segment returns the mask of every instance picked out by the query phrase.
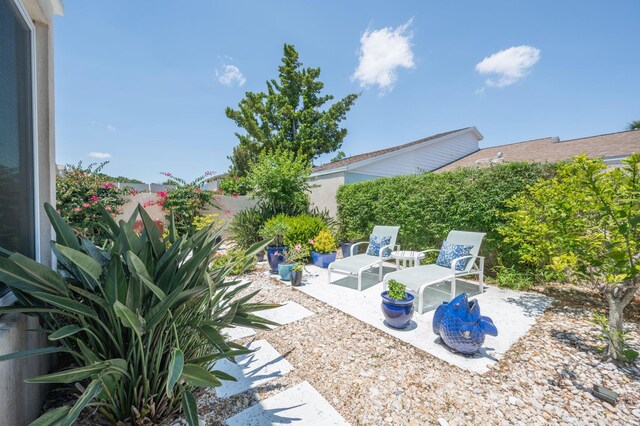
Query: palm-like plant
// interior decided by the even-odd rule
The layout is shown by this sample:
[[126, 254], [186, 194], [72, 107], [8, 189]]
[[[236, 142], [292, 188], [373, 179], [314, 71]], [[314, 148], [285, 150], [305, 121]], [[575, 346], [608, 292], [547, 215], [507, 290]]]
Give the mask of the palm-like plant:
[[627, 130], [640, 130], [640, 119], [630, 122], [627, 126]]
[[[71, 425], [86, 406], [93, 406], [110, 422], [140, 423], [146, 419], [156, 421], [173, 414], [182, 408], [190, 425], [198, 425], [194, 388], [220, 386], [222, 380], [236, 380], [225, 373], [210, 369], [216, 360], [248, 353], [247, 348], [225, 340], [221, 328], [235, 325], [262, 328], [274, 323], [256, 316], [254, 312], [278, 306], [250, 302], [257, 292], [241, 295], [248, 284], [224, 280], [230, 270], [238, 265], [231, 263], [215, 270], [209, 267], [218, 247], [215, 242], [217, 235], [209, 226], [191, 236], [177, 238], [172, 220], [169, 236], [164, 239], [141, 205], [129, 221], [116, 222], [103, 210], [110, 250], [101, 250], [86, 239], [78, 237], [51, 205], [46, 203], [45, 208], [57, 235], [57, 241], [51, 244], [59, 263], [59, 271], [54, 271], [18, 253], [0, 259], [0, 279], [10, 287], [19, 301], [15, 306], [0, 309], [0, 313], [19, 312], [39, 316], [53, 346], [0, 356], [0, 361], [59, 352], [66, 352], [72, 363], [53, 373], [28, 379], [32, 383], [63, 383], [84, 390], [73, 406], [63, 406], [46, 413], [34, 422], [40, 425]], [[250, 262], [257, 251], [264, 249], [264, 244], [258, 244], [247, 251], [247, 256], [235, 262]], [[131, 227], [139, 214], [144, 222], [144, 229], [138, 236]]]

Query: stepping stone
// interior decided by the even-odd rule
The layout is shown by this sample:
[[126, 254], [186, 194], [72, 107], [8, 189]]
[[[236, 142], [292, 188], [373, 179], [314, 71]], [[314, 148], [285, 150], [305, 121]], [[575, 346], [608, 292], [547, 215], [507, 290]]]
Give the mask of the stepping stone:
[[255, 330], [251, 328], [245, 327], [235, 326], [237, 327], [230, 327], [222, 329], [222, 333], [228, 335], [231, 341], [235, 341], [240, 339], [246, 337], [252, 336], [256, 334]]
[[237, 379], [237, 382], [229, 381], [222, 381], [222, 386], [215, 388], [216, 395], [221, 398], [225, 398], [248, 390], [259, 386], [267, 382], [282, 376], [293, 369], [292, 365], [265, 340], [260, 340], [249, 343], [246, 347], [250, 349], [257, 349], [256, 352], [236, 357], [234, 363], [226, 359], [216, 362], [212, 369], [219, 370], [231, 375]]
[[322, 395], [306, 381], [264, 400], [253, 406], [244, 410], [227, 420], [226, 424], [230, 426], [260, 426], [292, 424], [325, 426], [334, 425], [348, 425], [344, 418], [336, 411]]
[[309, 316], [315, 315], [315, 313], [293, 301], [290, 301], [280, 307], [273, 309], [256, 312], [256, 315], [275, 322], [281, 325], [289, 324]]

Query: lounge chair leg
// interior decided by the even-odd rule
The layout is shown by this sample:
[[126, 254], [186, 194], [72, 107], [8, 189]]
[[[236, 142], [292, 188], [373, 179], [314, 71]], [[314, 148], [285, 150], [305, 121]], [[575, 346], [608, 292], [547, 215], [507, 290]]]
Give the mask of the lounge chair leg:
[[383, 270], [382, 263], [379, 267], [379, 271], [378, 274], [379, 278], [379, 282], [382, 281], [382, 274]]
[[423, 306], [424, 302], [423, 301], [423, 297], [424, 291], [422, 291], [418, 290], [418, 313], [421, 314], [423, 313]]
[[328, 268], [328, 283], [331, 284], [331, 270], [332, 269]]
[[456, 294], [456, 279], [454, 276], [451, 280], [451, 299], [455, 298]]
[[480, 258], [480, 262], [479, 279], [479, 286], [480, 294], [484, 293], [483, 292], [484, 278], [484, 258]]
[[358, 291], [361, 291], [362, 285], [362, 271], [360, 271], [358, 275]]

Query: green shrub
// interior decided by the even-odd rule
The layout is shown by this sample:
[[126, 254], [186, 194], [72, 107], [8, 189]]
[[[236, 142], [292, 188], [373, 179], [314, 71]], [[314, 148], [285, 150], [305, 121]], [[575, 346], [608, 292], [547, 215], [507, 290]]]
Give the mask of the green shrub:
[[[101, 250], [86, 239], [78, 239], [72, 229], [50, 205], [46, 204], [45, 209], [56, 232], [57, 241], [51, 245], [61, 267], [56, 272], [16, 252], [7, 259], [0, 257], [0, 279], [10, 287], [19, 301], [15, 306], [0, 308], [0, 313], [20, 312], [38, 315], [53, 346], [0, 356], [0, 361], [29, 356], [64, 353], [73, 361], [71, 366], [62, 366], [54, 373], [27, 379], [29, 383], [65, 383], [73, 394], [82, 393], [73, 406], [65, 405], [46, 413], [40, 424], [71, 425], [89, 403], [103, 418], [99, 420], [115, 424], [158, 424], [182, 408], [190, 425], [198, 425], [197, 408], [193, 391], [198, 388], [220, 386], [222, 380], [233, 380], [232, 376], [208, 368], [213, 361], [251, 352], [241, 345], [226, 341], [220, 330], [230, 325], [264, 328], [273, 323], [257, 317], [253, 313], [275, 306], [249, 302], [255, 293], [237, 297], [249, 284], [224, 280], [233, 267], [232, 263], [208, 269], [217, 249], [215, 242], [217, 235], [208, 227], [190, 237], [176, 239], [173, 230], [165, 240], [141, 205], [130, 220], [116, 224], [105, 209], [101, 210], [110, 241], [110, 251]], [[132, 225], [139, 213], [145, 226], [140, 236], [134, 233]], [[260, 247], [256, 247], [245, 254], [251, 257]]]
[[500, 287], [505, 287], [517, 290], [526, 290], [530, 289], [534, 282], [534, 280], [531, 272], [527, 271], [522, 271], [513, 266], [508, 267], [498, 266], [496, 269], [496, 279]]
[[296, 157], [294, 153], [284, 150], [277, 150], [271, 153], [263, 152], [259, 154], [258, 159], [252, 166], [247, 179], [249, 185], [252, 189], [252, 195], [267, 204], [272, 205], [277, 212], [292, 214], [297, 211], [305, 211], [308, 207], [308, 193], [310, 189], [309, 180], [311, 166], [305, 161]]
[[523, 264], [535, 270], [543, 269], [552, 279], [565, 278], [573, 280], [579, 284], [590, 284], [606, 296], [609, 306], [609, 322], [610, 332], [605, 335], [609, 339], [607, 355], [620, 361], [629, 360], [625, 351], [623, 323], [623, 313], [625, 308], [633, 299], [640, 285], [640, 154], [633, 154], [622, 161], [622, 167], [610, 168], [600, 159], [590, 159], [583, 155], [577, 157], [571, 162], [560, 167], [555, 178], [532, 185], [527, 191], [514, 197], [509, 203], [512, 210], [504, 215], [507, 222], [499, 229], [506, 241], [514, 245], [514, 252]]
[[261, 229], [259, 233], [264, 239], [271, 240], [270, 246], [274, 246], [279, 247], [284, 245], [284, 239], [288, 232], [288, 222], [289, 216], [282, 214], [278, 214], [267, 221]]
[[246, 195], [250, 192], [251, 188], [249, 183], [246, 177], [233, 176], [229, 176], [220, 182], [220, 188], [225, 194], [230, 195]]
[[287, 217], [285, 221], [287, 225], [287, 232], [284, 238], [284, 245], [291, 247], [299, 244], [308, 249], [312, 248], [309, 242], [322, 230], [327, 229], [327, 225], [321, 218], [308, 215], [309, 214], [303, 214], [297, 216]]
[[333, 235], [330, 231], [325, 229], [320, 231], [313, 239], [311, 244], [314, 252], [315, 250], [317, 253], [326, 254], [330, 253], [336, 250], [337, 244]]
[[557, 166], [553, 164], [519, 163], [508, 163], [488, 168], [465, 168], [447, 172], [385, 178], [339, 186], [337, 196], [339, 221], [344, 230], [368, 236], [375, 225], [400, 225], [398, 243], [407, 249], [422, 249], [439, 247], [451, 229], [487, 232], [481, 255], [487, 256], [486, 264], [488, 271], [500, 261], [508, 266], [518, 262], [510, 254], [511, 250], [503, 242], [496, 229], [504, 220], [502, 213], [508, 209], [507, 200], [538, 180], [553, 176]]
[[224, 267], [227, 265], [233, 265], [229, 273], [231, 276], [237, 276], [249, 271], [254, 270], [257, 264], [257, 258], [254, 254], [248, 255], [243, 249], [238, 248], [227, 251], [226, 253], [217, 252], [210, 267], [213, 269], [219, 269]]
[[105, 162], [98, 165], [92, 164], [84, 168], [81, 162], [77, 165], [67, 165], [63, 174], [56, 178], [56, 205], [59, 213], [74, 229], [79, 236], [86, 238], [102, 248], [108, 240], [107, 233], [101, 225], [102, 215], [99, 206], [103, 206], [112, 216], [116, 216], [121, 208], [125, 203], [125, 196], [131, 192], [129, 188], [119, 189], [110, 182], [109, 177], [100, 171], [109, 163]]

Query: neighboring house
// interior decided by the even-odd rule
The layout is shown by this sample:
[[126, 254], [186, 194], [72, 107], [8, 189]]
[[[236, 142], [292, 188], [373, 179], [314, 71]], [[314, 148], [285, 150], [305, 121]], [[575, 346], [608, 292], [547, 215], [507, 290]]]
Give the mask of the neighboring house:
[[[51, 267], [52, 261], [49, 243], [52, 237], [51, 227], [42, 207], [45, 201], [55, 203], [55, 165], [53, 61], [53, 14], [63, 14], [62, 0], [0, 0], [0, 247], [29, 256]], [[46, 373], [48, 369], [48, 357], [43, 356], [0, 362], [0, 425], [25, 425], [39, 415], [46, 390], [44, 385], [24, 384], [24, 378]], [[40, 328], [36, 318], [15, 314], [0, 315], [0, 355], [35, 348], [48, 343], [43, 334], [26, 330]], [[0, 282], [0, 305], [11, 303], [13, 297]], [[0, 251], [0, 257], [7, 253]]]
[[603, 158], [606, 163], [612, 165], [620, 164], [620, 160], [635, 152], [640, 152], [640, 130], [632, 130], [563, 141], [556, 137], [550, 137], [515, 143], [484, 148], [472, 153], [435, 170], [437, 172], [447, 171], [462, 167], [485, 167], [492, 164], [503, 162], [555, 162], [569, 159], [583, 153], [592, 158]]
[[312, 183], [317, 186], [312, 190], [310, 197], [312, 204], [322, 209], [327, 209], [333, 217], [337, 212], [336, 192], [339, 185], [357, 182], [390, 176], [415, 174], [434, 170], [477, 151], [479, 141], [484, 138], [474, 126], [465, 128], [438, 134], [398, 146], [353, 156], [335, 162], [313, 167], [311, 175]]

